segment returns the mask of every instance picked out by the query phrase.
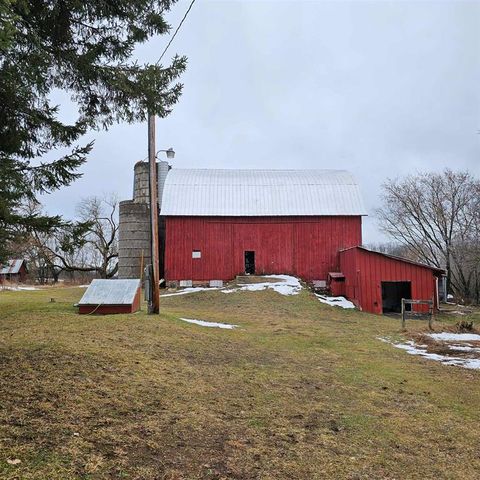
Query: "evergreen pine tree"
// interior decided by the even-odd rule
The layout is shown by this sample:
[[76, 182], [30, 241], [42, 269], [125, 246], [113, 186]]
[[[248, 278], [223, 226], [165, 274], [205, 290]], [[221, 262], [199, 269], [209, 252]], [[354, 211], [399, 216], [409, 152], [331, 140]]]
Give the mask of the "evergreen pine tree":
[[[32, 230], [47, 231], [61, 224], [61, 218], [35, 214], [25, 214], [21, 207], [25, 202], [34, 200], [38, 194], [50, 192], [69, 184], [81, 175], [78, 170], [92, 148], [92, 144], [78, 145], [80, 138], [90, 129], [106, 129], [116, 122], [137, 122], [146, 120], [147, 111], [164, 118], [181, 95], [182, 85], [175, 82], [186, 67], [186, 58], [175, 56], [168, 67], [155, 64], [141, 65], [131, 59], [134, 48], [154, 35], [162, 35], [170, 30], [163, 16], [175, 2], [170, 0], [88, 0], [47, 0], [42, 2], [21, 0], [0, 0], [0, 260], [4, 260], [8, 254], [8, 245], [16, 236]], [[51, 94], [56, 89], [67, 91], [79, 109], [75, 123], [67, 124], [60, 120], [58, 106], [51, 103]], [[52, 162], [41, 162], [45, 153], [64, 147], [69, 153]]]

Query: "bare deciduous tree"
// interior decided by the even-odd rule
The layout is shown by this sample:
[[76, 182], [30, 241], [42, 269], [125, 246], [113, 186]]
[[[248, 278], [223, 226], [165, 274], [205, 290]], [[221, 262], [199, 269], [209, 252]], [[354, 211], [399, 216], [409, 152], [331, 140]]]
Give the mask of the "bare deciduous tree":
[[90, 262], [98, 267], [97, 272], [104, 278], [110, 278], [116, 274], [118, 270], [118, 199], [114, 196], [107, 198], [101, 198], [93, 196], [83, 199], [77, 208], [77, 213], [81, 221], [91, 225], [86, 236], [85, 250], [89, 251]]
[[479, 201], [480, 182], [467, 172], [454, 172], [447, 169], [440, 173], [428, 173], [411, 175], [403, 179], [389, 180], [383, 185], [383, 207], [377, 210], [382, 230], [406, 247], [420, 260], [447, 270], [447, 283], [450, 290], [467, 298], [478, 297], [478, 291], [474, 291], [473, 282], [478, 278], [479, 248]]
[[56, 279], [61, 272], [93, 272], [102, 278], [112, 278], [118, 270], [118, 201], [115, 197], [103, 198], [93, 196], [83, 199], [77, 207], [77, 213], [78, 221], [74, 223], [68, 223], [47, 235], [35, 233], [35, 245], [39, 250], [43, 261], [54, 273]]
[[366, 244], [365, 247], [372, 250], [394, 256], [408, 258], [412, 260], [416, 260], [414, 252], [412, 252], [410, 248], [404, 245], [397, 242], [385, 242], [381, 243], [374, 243]]

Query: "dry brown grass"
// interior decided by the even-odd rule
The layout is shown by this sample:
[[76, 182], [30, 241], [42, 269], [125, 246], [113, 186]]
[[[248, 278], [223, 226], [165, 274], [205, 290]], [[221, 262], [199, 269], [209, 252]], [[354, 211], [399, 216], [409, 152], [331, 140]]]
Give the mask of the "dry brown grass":
[[[377, 336], [400, 336], [400, 321], [321, 305], [309, 292], [286, 298], [272, 291], [232, 293], [208, 292], [162, 299], [162, 316], [154, 317], [143, 314], [96, 317], [78, 316], [71, 305], [81, 297], [81, 288], [27, 292], [0, 292], [0, 479], [310, 479], [479, 478], [480, 373], [420, 359], [377, 340]], [[208, 329], [178, 321], [179, 316], [239, 324], [239, 330]], [[425, 323], [410, 321], [408, 330], [423, 331]], [[21, 459], [18, 465], [7, 464], [7, 459]]]

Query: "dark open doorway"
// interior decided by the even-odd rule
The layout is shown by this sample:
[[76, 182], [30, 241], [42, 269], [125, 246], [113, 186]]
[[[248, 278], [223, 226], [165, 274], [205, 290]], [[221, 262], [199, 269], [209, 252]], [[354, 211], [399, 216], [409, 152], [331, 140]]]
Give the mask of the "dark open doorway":
[[[411, 299], [411, 282], [381, 282], [382, 296], [382, 307], [383, 313], [401, 313], [401, 298]], [[409, 304], [407, 307], [410, 308]]]
[[244, 257], [245, 259], [245, 273], [248, 274], [255, 274], [255, 252], [253, 251], [245, 251]]

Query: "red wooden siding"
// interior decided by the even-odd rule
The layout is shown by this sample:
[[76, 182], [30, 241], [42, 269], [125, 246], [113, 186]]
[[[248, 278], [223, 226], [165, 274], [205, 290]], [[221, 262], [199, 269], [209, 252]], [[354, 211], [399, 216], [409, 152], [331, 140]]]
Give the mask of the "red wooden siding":
[[[289, 274], [297, 276], [305, 280], [326, 279], [328, 272], [337, 270], [339, 263], [339, 250], [361, 244], [361, 216], [324, 217], [166, 217], [165, 262], [165, 278], [169, 281], [188, 279], [195, 281], [206, 281], [214, 279], [227, 281], [244, 272], [244, 252], [250, 250], [255, 251], [256, 274]], [[201, 250], [201, 259], [192, 259], [192, 250]]]
[[339, 272], [329, 272], [327, 280], [327, 285], [330, 290], [331, 296], [346, 296], [345, 289], [345, 277], [343, 273]]
[[25, 262], [23, 262], [18, 272], [14, 273], [6, 273], [0, 274], [0, 284], [4, 283], [6, 281], [15, 282], [15, 283], [19, 282], [22, 283], [26, 281], [28, 275], [28, 271], [26, 267]]
[[365, 311], [382, 314], [382, 304], [381, 281], [411, 281], [412, 298], [429, 300], [433, 297], [436, 303], [436, 282], [435, 269], [414, 264], [360, 248], [353, 248], [348, 250], [340, 252], [340, 267], [346, 278], [345, 285], [345, 294], [358, 307]]

